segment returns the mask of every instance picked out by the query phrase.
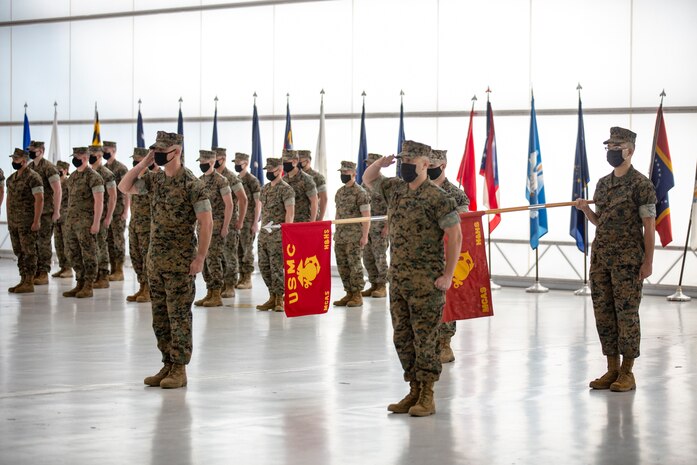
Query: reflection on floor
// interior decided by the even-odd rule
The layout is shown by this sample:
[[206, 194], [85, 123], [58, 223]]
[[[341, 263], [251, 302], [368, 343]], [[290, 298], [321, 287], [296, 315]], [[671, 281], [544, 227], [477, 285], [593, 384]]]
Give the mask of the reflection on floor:
[[[590, 392], [586, 383], [604, 371], [590, 300], [565, 291], [536, 295], [509, 288], [494, 292], [494, 318], [459, 322], [453, 345], [457, 361], [445, 366], [436, 390], [437, 414], [427, 419], [388, 414], [386, 406], [407, 392], [392, 343], [387, 299], [368, 299], [362, 309], [331, 309], [328, 315], [290, 319], [281, 314], [255, 311], [252, 305], [267, 299], [266, 290], [258, 274], [253, 277], [254, 289], [243, 291], [224, 308], [194, 309], [194, 351], [187, 388], [167, 391], [143, 386], [142, 379], [160, 368], [148, 304], [127, 304], [124, 297], [136, 288], [130, 268], [126, 281], [95, 292], [95, 299], [66, 299], [60, 296], [73, 282], [55, 279], [32, 295], [16, 295], [5, 292], [17, 280], [15, 263], [0, 259], [0, 464], [363, 464], [599, 464], [694, 463], [697, 452], [697, 303], [669, 303], [659, 297], [645, 297], [642, 306], [642, 356], [634, 366], [639, 390], [630, 393]], [[197, 296], [206, 292], [199, 277]], [[335, 278], [334, 297], [340, 293], [339, 280]]]

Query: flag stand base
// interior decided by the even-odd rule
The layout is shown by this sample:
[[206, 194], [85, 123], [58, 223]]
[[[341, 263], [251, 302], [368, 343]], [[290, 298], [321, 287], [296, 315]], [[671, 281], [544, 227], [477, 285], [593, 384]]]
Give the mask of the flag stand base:
[[678, 302], [687, 302], [691, 301], [691, 297], [683, 293], [682, 290], [681, 286], [678, 286], [676, 291], [675, 293], [665, 298], [669, 301]]
[[496, 290], [500, 290], [501, 288], [501, 286], [496, 283], [492, 280], [490, 280], [490, 288], [492, 291]]
[[574, 290], [574, 295], [579, 296], [587, 296], [591, 295], [591, 292], [590, 287], [586, 282], [581, 288], [575, 291]]
[[533, 285], [525, 289], [526, 292], [531, 293], [545, 293], [549, 291], [549, 289], [544, 286], [538, 281], [536, 281]]

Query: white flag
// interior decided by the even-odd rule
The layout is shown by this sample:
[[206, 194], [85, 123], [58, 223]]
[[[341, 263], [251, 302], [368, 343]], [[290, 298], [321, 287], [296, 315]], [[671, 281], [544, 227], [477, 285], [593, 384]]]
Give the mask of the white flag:
[[60, 152], [58, 135], [57, 118], [57, 105], [54, 105], [54, 117], [52, 129], [51, 138], [49, 149], [49, 160], [55, 164], [60, 158]]
[[315, 165], [314, 169], [327, 178], [326, 157], [326, 150], [325, 127], [325, 119], [323, 103], [323, 95], [322, 98], [320, 109], [319, 132], [318, 137], [315, 160]]
[[696, 233], [697, 225], [697, 178], [695, 182], [692, 205], [691, 210], [692, 215], [691, 218], [691, 237], [690, 246], [693, 250], [697, 250], [697, 231]]

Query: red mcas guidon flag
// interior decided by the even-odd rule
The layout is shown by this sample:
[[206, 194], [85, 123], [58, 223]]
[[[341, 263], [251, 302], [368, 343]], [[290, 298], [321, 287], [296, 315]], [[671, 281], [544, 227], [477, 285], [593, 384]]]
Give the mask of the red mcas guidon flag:
[[284, 275], [284, 286], [285, 290], [284, 305], [286, 316], [293, 317], [325, 313], [329, 310], [331, 283], [331, 220], [322, 222], [281, 224], [282, 236]]
[[446, 300], [443, 315], [444, 322], [489, 316], [493, 316], [492, 296], [490, 286], [490, 280], [481, 220], [484, 212], [466, 212], [460, 215], [461, 221], [462, 241], [461, 250], [454, 274], [452, 284], [446, 294]]

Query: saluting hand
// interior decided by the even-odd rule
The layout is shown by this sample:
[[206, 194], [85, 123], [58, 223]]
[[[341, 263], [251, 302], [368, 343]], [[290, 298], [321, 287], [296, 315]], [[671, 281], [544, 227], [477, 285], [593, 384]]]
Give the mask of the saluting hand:
[[387, 167], [395, 163], [395, 155], [391, 155], [380, 158], [374, 163], [378, 163], [380, 167]]

